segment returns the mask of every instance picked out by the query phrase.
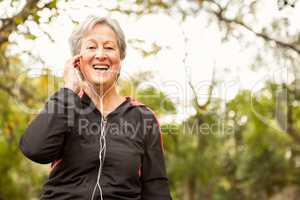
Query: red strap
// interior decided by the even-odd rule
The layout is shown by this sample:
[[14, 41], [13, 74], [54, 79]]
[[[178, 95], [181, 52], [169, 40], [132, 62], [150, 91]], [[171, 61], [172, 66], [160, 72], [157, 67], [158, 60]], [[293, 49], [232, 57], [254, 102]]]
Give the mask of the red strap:
[[138, 170], [138, 176], [141, 177], [142, 176], [141, 167], [139, 167]]
[[84, 94], [84, 92], [81, 88], [78, 94], [78, 95], [81, 99]]
[[164, 152], [163, 137], [162, 132], [159, 121], [158, 122], [158, 118], [155, 112], [147, 106], [146, 106], [137, 100], [132, 98], [128, 96], [126, 96], [126, 98], [130, 98], [132, 105], [137, 106], [141, 106], [141, 105], [146, 107], [147, 109], [151, 111], [154, 116], [155, 119], [158, 125], [158, 126], [160, 133], [160, 141], [162, 149]]
[[58, 159], [60, 160], [56, 160], [51, 163], [51, 167], [52, 171], [60, 162], [61, 164], [62, 159]]

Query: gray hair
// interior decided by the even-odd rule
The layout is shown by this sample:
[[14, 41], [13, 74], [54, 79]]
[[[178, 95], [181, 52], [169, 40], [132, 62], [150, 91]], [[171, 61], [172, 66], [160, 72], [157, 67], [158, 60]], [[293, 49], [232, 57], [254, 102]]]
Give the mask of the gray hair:
[[88, 16], [86, 20], [82, 22], [79, 26], [74, 29], [70, 36], [69, 41], [71, 52], [73, 56], [79, 53], [81, 47], [81, 43], [83, 38], [86, 33], [92, 29], [95, 25], [100, 24], [105, 24], [107, 25], [113, 30], [117, 37], [117, 44], [120, 52], [120, 56], [122, 60], [125, 58], [126, 54], [126, 42], [124, 33], [121, 28], [118, 22], [114, 19], [108, 18], [108, 17]]

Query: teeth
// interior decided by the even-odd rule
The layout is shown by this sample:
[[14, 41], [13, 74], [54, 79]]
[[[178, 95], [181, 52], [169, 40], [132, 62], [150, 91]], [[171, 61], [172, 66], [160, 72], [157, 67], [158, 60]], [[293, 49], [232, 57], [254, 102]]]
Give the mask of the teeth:
[[94, 69], [104, 70], [108, 70], [109, 68], [109, 66], [107, 65], [96, 65], [98, 64], [94, 65], [93, 66]]

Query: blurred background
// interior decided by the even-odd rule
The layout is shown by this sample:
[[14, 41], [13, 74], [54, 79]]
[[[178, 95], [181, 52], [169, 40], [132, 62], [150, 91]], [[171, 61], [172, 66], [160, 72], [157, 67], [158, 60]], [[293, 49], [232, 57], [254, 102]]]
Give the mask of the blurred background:
[[0, 0], [0, 7], [0, 144], [0, 200], [29, 200], [38, 199], [43, 185], [50, 170], [50, 166], [36, 164], [25, 158], [18, 149], [18, 142], [26, 127], [41, 109], [49, 96], [62, 86], [62, 73], [64, 64], [70, 57], [68, 38], [73, 28], [91, 14], [109, 16], [118, 20], [126, 35], [128, 44], [127, 56], [122, 64], [121, 79], [118, 84], [121, 94], [132, 96], [152, 108], [159, 116], [163, 133], [166, 163], [173, 200], [300, 200], [300, 47], [300, 3], [296, 0], [249, 0], [245, 1], [233, 0], [112, 0], [108, 1], [96, 0]]

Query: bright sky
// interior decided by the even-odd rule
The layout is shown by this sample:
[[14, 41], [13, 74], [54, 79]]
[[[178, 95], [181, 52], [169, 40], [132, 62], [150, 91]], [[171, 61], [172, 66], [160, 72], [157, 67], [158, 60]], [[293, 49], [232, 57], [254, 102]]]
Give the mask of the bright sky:
[[[271, 79], [278, 81], [287, 80], [285, 69], [275, 64], [271, 59], [265, 58], [269, 63], [273, 63], [272, 66], [273, 71], [269, 72], [270, 68], [256, 72], [250, 71], [249, 66], [254, 58], [254, 54], [261, 45], [259, 43], [251, 48], [244, 49], [240, 44], [238, 40], [223, 44], [221, 41], [219, 33], [214, 24], [207, 26], [207, 17], [205, 13], [200, 14], [196, 17], [192, 18], [188, 18], [182, 25], [177, 18], [161, 14], [146, 15], [137, 19], [115, 13], [110, 13], [112, 17], [118, 20], [125, 33], [127, 40], [136, 39], [145, 40], [144, 48], [149, 48], [154, 41], [164, 48], [156, 55], [147, 58], [143, 58], [140, 53], [129, 45], [127, 52], [127, 56], [122, 65], [122, 77], [125, 78], [131, 77], [135, 72], [142, 70], [149, 70], [154, 72], [154, 80], [143, 84], [151, 84], [165, 92], [178, 106], [178, 112], [176, 116], [170, 116], [164, 120], [174, 120], [179, 121], [184, 119], [194, 112], [190, 104], [192, 93], [187, 83], [190, 77], [199, 95], [200, 101], [204, 101], [207, 96], [207, 87], [211, 81], [213, 65], [216, 69], [216, 79], [221, 81], [221, 85], [216, 88], [213, 96], [220, 97], [227, 100], [233, 97], [239, 89], [246, 88], [256, 90], [262, 86], [264, 80]], [[67, 40], [74, 26], [68, 15], [74, 19], [80, 21], [84, 20], [87, 15], [94, 14], [110, 14], [98, 7], [91, 8], [93, 3], [98, 4], [96, 0], [88, 1], [89, 7], [85, 7], [86, 1], [80, 0], [75, 3], [59, 4], [59, 7], [64, 9], [65, 12], [57, 17], [50, 25], [42, 26], [43, 30], [49, 33], [56, 42], [53, 43], [33, 25], [30, 26], [33, 33], [39, 36], [35, 41], [26, 41], [16, 38], [24, 49], [29, 49], [35, 54], [39, 55], [45, 61], [48, 66], [51, 66], [54, 73], [61, 76], [63, 67], [66, 60], [70, 57], [69, 48]], [[290, 18], [295, 25], [300, 17], [299, 4], [293, 9], [287, 9], [283, 11], [278, 11], [276, 7], [276, 1], [265, 1], [261, 5], [260, 10], [258, 27], [267, 23], [275, 17], [285, 16]], [[183, 59], [186, 52], [188, 53], [186, 67], [183, 63]], [[183, 32], [189, 40], [185, 45]], [[41, 67], [41, 65], [32, 65], [32, 69]], [[296, 26], [294, 31], [299, 32], [300, 28]], [[106, 1], [107, 3], [114, 4], [114, 1]], [[30, 62], [24, 58], [25, 63]], [[254, 37], [249, 33], [249, 38]], [[45, 16], [51, 13], [43, 13]], [[268, 15], [264, 16], [266, 12]]]

